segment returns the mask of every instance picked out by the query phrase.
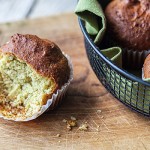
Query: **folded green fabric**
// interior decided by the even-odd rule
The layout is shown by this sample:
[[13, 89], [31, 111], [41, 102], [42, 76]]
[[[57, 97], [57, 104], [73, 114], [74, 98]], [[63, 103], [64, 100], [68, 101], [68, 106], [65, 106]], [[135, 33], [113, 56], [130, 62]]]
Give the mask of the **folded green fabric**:
[[122, 50], [118, 47], [114, 47], [110, 48], [102, 50], [100, 51], [102, 52], [104, 56], [106, 56], [113, 62], [120, 67], [122, 67]]
[[[87, 32], [91, 35], [95, 37], [94, 39], [94, 43], [96, 44], [99, 44], [101, 41], [105, 33], [106, 29], [106, 21], [105, 16], [103, 10], [101, 6], [97, 0], [79, 0], [76, 8], [75, 12], [81, 19], [85, 21], [85, 25]], [[122, 50], [118, 47], [113, 47], [101, 51], [101, 52], [118, 66], [121, 67], [122, 65]], [[104, 1], [102, 2], [105, 6], [108, 0]]]
[[83, 19], [86, 23], [86, 27], [87, 31], [90, 35], [94, 35], [95, 37], [94, 43], [95, 41], [95, 43], [99, 43], [101, 40], [105, 32], [106, 28], [106, 20], [102, 9], [97, 0], [79, 0], [79, 2], [78, 3], [75, 11], [78, 16]]

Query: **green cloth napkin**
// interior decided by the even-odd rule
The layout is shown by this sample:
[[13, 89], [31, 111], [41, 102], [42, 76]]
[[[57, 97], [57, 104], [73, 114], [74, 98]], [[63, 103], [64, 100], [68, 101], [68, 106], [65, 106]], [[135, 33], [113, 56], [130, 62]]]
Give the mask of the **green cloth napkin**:
[[[94, 43], [97, 44], [99, 44], [101, 41], [105, 33], [106, 29], [106, 21], [103, 10], [101, 6], [97, 0], [79, 0], [77, 5], [76, 8], [75, 12], [81, 19], [85, 21], [85, 25], [87, 32], [91, 35], [95, 37], [94, 39]], [[118, 66], [121, 67], [122, 67], [122, 52], [121, 48], [117, 47], [111, 47], [113, 48], [104, 49], [106, 50], [101, 50], [102, 53]], [[108, 0], [102, 2], [105, 6]]]

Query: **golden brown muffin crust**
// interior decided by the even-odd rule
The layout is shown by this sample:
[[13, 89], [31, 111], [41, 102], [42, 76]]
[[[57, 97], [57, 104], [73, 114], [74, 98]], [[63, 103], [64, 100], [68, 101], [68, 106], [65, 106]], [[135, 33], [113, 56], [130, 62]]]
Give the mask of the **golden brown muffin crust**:
[[144, 74], [144, 78], [150, 78], [150, 53], [146, 58], [144, 62], [143, 70]]
[[131, 49], [141, 51], [150, 49], [150, 0], [113, 0], [113, 1], [109, 3], [105, 11], [106, 16], [108, 23], [108, 27], [110, 30], [110, 32], [114, 38], [115, 39], [124, 47], [130, 48]]
[[58, 46], [54, 43], [48, 40], [41, 39], [35, 35], [28, 35], [30, 34], [24, 35], [20, 34], [16, 34], [11, 37], [11, 40], [1, 47], [1, 51], [4, 53], [10, 53], [16, 56], [16, 57], [30, 65], [33, 69], [43, 76], [46, 77], [52, 77], [59, 88], [68, 81], [70, 73], [70, 69], [68, 65], [68, 61], [67, 59], [62, 53]]

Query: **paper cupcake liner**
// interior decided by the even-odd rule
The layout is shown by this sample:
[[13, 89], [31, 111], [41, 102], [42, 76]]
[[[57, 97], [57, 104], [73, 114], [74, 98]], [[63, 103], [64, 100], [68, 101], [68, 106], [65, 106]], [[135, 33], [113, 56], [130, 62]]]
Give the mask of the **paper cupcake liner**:
[[142, 67], [142, 80], [146, 81], [146, 78], [144, 76], [144, 71]]
[[150, 54], [150, 50], [144, 50], [140, 52], [138, 51], [131, 50], [124, 48], [122, 48], [123, 52], [122, 57], [123, 61], [122, 59], [123, 64], [123, 68], [132, 69], [137, 70], [142, 68], [144, 63], [144, 61], [148, 54]]
[[48, 99], [47, 103], [41, 107], [40, 111], [35, 114], [31, 117], [25, 119], [19, 118], [14, 118], [16, 119], [11, 118], [7, 118], [1, 114], [0, 113], [0, 118], [6, 119], [7, 120], [18, 121], [22, 122], [21, 121], [23, 122], [28, 121], [35, 119], [41, 115], [48, 110], [51, 110], [55, 108], [62, 100], [65, 95], [68, 88], [70, 84], [73, 79], [73, 67], [72, 62], [69, 56], [68, 55], [63, 53], [67, 59], [68, 60], [68, 64], [70, 68], [70, 76], [68, 82], [64, 84], [61, 88], [62, 89], [58, 89], [56, 92], [56, 93], [53, 94], [51, 99]]
[[150, 78], [145, 78], [144, 73], [144, 69], [142, 67], [142, 80], [148, 82], [150, 82]]

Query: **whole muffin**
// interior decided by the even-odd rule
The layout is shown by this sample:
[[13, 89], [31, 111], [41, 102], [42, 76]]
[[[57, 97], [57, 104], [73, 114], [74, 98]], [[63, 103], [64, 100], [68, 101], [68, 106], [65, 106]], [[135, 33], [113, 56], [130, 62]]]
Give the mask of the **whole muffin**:
[[[148, 0], [114, 0], [110, 2], [106, 8], [105, 13], [107, 19], [108, 25], [108, 32], [112, 40], [116, 42], [120, 47], [124, 48], [123, 50], [125, 56], [123, 61], [126, 61], [128, 65], [132, 66], [132, 64], [134, 68], [138, 67], [139, 64], [140, 68], [143, 65], [144, 59], [148, 53], [149, 52], [142, 52], [145, 51], [150, 50], [150, 1]], [[127, 51], [125, 50], [131, 50], [129, 51], [125, 52]], [[136, 53], [136, 52], [140, 52], [141, 53]], [[132, 52], [130, 51], [134, 51], [134, 53]]]
[[34, 35], [26, 35], [16, 34], [12, 36], [10, 41], [0, 48], [0, 113], [7, 118], [20, 118], [24, 119], [32, 116], [40, 110], [42, 106], [46, 104], [48, 99], [50, 99], [55, 92], [60, 88], [68, 81], [70, 73], [70, 69], [67, 58], [63, 55], [61, 51], [57, 45], [50, 41], [42, 39]]

